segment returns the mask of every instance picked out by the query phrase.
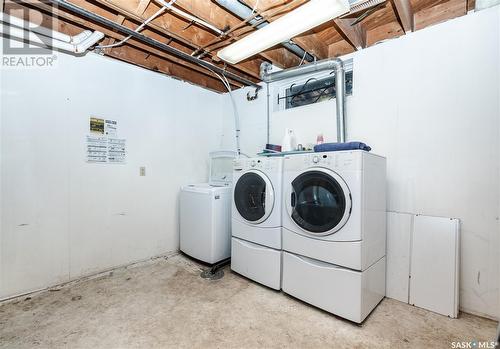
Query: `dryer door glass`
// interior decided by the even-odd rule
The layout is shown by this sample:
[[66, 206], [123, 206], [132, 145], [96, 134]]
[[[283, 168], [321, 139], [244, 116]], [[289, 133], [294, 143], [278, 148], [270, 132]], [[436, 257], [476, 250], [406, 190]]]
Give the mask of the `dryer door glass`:
[[246, 173], [240, 177], [235, 186], [234, 191], [234, 199], [235, 205], [239, 213], [245, 220], [253, 222], [260, 220], [265, 215], [266, 211], [265, 203], [266, 199], [266, 183], [262, 177], [254, 173]]
[[323, 233], [331, 230], [338, 226], [343, 220], [346, 209], [346, 198], [343, 189], [336, 179], [326, 173], [318, 171], [309, 171], [300, 175], [292, 182], [293, 192], [291, 193], [292, 219], [303, 229], [312, 233]]

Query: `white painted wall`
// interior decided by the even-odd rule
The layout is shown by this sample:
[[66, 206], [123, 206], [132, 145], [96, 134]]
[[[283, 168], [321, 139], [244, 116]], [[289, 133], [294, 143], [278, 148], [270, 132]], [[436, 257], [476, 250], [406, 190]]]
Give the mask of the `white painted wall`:
[[[208, 152], [220, 146], [221, 122], [221, 95], [140, 68], [92, 54], [79, 58], [59, 53], [56, 69], [17, 70], [1, 70], [0, 157], [1, 208], [0, 243], [0, 299], [52, 285], [115, 266], [125, 264], [178, 249], [178, 194], [180, 185], [207, 180]], [[118, 120], [119, 136], [127, 139], [127, 165], [90, 164], [85, 162], [85, 141], [90, 115]], [[139, 177], [139, 166], [146, 166], [146, 177]]]
[[[500, 7], [495, 7], [422, 30], [353, 54], [354, 66], [354, 85], [353, 96], [347, 98], [347, 140], [361, 140], [372, 146], [373, 152], [387, 156], [388, 162], [388, 210], [439, 216], [460, 218], [462, 225], [462, 253], [460, 293], [462, 310], [492, 316], [500, 316], [499, 303], [499, 242], [500, 132], [499, 78], [500, 70]], [[301, 143], [315, 142], [317, 133], [324, 133], [327, 141], [335, 141], [334, 102], [330, 101], [288, 112], [272, 113], [270, 119], [270, 141], [280, 144], [286, 124], [294, 128]], [[243, 151], [253, 155], [261, 150], [266, 142], [266, 98], [263, 92], [257, 101], [246, 102], [246, 89], [235, 93], [240, 110]], [[228, 104], [225, 114], [225, 135], [230, 135], [232, 129], [231, 110]], [[225, 136], [224, 144], [232, 144], [232, 139]], [[271, 95], [272, 102], [277, 96]]]

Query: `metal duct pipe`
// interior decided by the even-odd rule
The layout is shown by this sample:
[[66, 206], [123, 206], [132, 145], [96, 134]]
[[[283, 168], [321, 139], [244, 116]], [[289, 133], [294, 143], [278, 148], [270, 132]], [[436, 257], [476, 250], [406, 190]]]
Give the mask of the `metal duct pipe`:
[[252, 86], [260, 90], [261, 86], [248, 79], [227, 71], [215, 65], [192, 56], [161, 42], [146, 36], [106, 18], [96, 14], [64, 0], [48, 0], [52, 5], [72, 12], [97, 23], [115, 30], [123, 34], [132, 36], [135, 39], [141, 42], [173, 55], [186, 61], [196, 64], [224, 75], [228, 78], [248, 86]]
[[332, 70], [335, 72], [336, 92], [336, 110], [337, 132], [337, 142], [345, 142], [346, 138], [345, 111], [345, 77], [344, 64], [342, 60], [338, 58], [333, 59], [328, 59], [319, 61], [305, 65], [270, 73], [271, 64], [266, 62], [261, 64], [260, 71], [260, 75], [262, 80], [267, 83], [295, 77], [301, 75], [313, 73], [326, 70]]
[[338, 63], [335, 70], [336, 94], [336, 104], [337, 126], [337, 141], [343, 143], [346, 141], [346, 129], [345, 118], [346, 120], [345, 111], [345, 73], [343, 61], [339, 59], [335, 59]]
[[[253, 10], [245, 5], [238, 1], [232, 0], [215, 0], [216, 3], [241, 19], [245, 19], [253, 15]], [[291, 42], [286, 42], [281, 44], [289, 50], [301, 58], [305, 56], [304, 60], [310, 62], [314, 61], [314, 56], [308, 53], [295, 43]], [[251, 25], [253, 25], [262, 20], [262, 17], [258, 16], [247, 22]], [[266, 21], [264, 21], [254, 27], [259, 29], [269, 24], [270, 23]]]

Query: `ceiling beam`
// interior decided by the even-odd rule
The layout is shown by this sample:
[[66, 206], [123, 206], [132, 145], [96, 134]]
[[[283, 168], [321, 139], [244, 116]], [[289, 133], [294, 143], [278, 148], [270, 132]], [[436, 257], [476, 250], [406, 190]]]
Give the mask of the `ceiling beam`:
[[[127, 35], [120, 34], [99, 24], [96, 24], [76, 15], [71, 14], [58, 8], [57, 9], [46, 4], [46, 1], [42, 0], [36, 1], [29, 1], [28, 4], [34, 7], [45, 10], [51, 14], [55, 14], [60, 17], [77, 23], [88, 29], [97, 30], [103, 32], [106, 36], [119, 41], [126, 37]], [[126, 42], [127, 43], [140, 49], [145, 51], [149, 51], [150, 53], [162, 56], [174, 63], [180, 64], [206, 75], [213, 76], [207, 70], [195, 64], [184, 61], [174, 56], [172, 56], [158, 49], [151, 47], [132, 38]], [[102, 9], [97, 15], [102, 15]]]
[[[187, 47], [196, 47], [197, 44], [189, 40], [190, 31], [180, 31], [179, 34], [173, 31], [185, 26], [186, 22], [176, 17], [170, 18], [166, 24], [162, 19], [162, 15], [155, 20], [149, 23], [147, 27], [151, 28], [164, 34]], [[132, 1], [126, 0], [94, 0], [98, 3], [103, 6], [119, 13], [123, 15], [127, 18], [141, 23], [148, 17], [158, 10], [159, 7], [152, 8], [150, 12], [147, 8], [143, 11], [137, 7], [135, 5]], [[199, 35], [197, 39], [202, 40], [207, 40], [209, 36]], [[149, 16], [145, 13], [149, 11]]]
[[472, 11], [476, 10], [475, 9], [475, 0], [467, 0], [467, 4], [466, 9], [467, 7], [467, 12]]
[[[136, 32], [132, 29], [118, 24], [105, 16], [97, 14], [103, 10], [98, 7], [94, 7], [92, 11], [64, 0], [47, 0], [51, 3], [59, 8], [69, 11], [97, 24], [104, 26], [119, 32], [123, 35], [131, 36], [137, 41], [162, 52], [181, 62], [180, 64], [184, 64], [189, 63], [189, 65], [210, 70], [220, 74], [224, 74], [227, 78], [246, 85], [261, 88], [256, 83], [246, 78], [223, 69], [206, 61], [198, 59], [161, 41], [152, 38]], [[80, 0], [81, 5], [88, 5], [90, 2]]]
[[336, 42], [328, 46], [328, 57], [331, 58], [342, 56], [351, 53], [355, 51], [355, 50], [351, 44], [347, 41], [343, 39], [341, 40]]
[[[216, 38], [204, 46], [208, 52], [215, 54], [218, 49], [241, 38], [241, 30], [244, 34], [254, 30], [246, 23], [242, 24], [241, 29], [234, 31], [230, 29], [241, 26], [242, 20], [230, 13], [225, 9], [217, 5], [210, 0], [198, 0], [194, 1], [188, 0], [177, 0], [175, 4], [203, 20], [219, 28], [229, 28], [229, 34], [224, 38]], [[286, 49], [278, 46], [277, 48], [259, 53], [259, 56], [271, 61], [275, 65], [281, 68], [286, 68], [295, 66], [300, 63], [300, 58]]]
[[142, 16], [146, 10], [149, 5], [151, 1], [152, 0], [140, 0], [140, 1], [137, 7], [136, 12], [137, 15]]
[[390, 0], [391, 5], [398, 20], [402, 28], [405, 33], [411, 32], [415, 30], [414, 17], [414, 12], [410, 0]]
[[343, 19], [338, 18], [334, 20], [334, 27], [338, 32], [354, 49], [358, 50], [366, 48], [366, 31], [361, 23], [356, 23], [356, 19], [347, 18]]
[[[187, 54], [200, 48], [203, 41], [206, 41], [208, 36], [214, 37], [211, 33], [202, 34], [198, 28], [190, 28], [190, 30], [182, 30], [188, 24], [175, 16], [166, 14], [157, 18], [148, 24], [148, 27], [179, 42], [183, 47], [176, 46], [180, 49], [183, 49]], [[146, 9], [138, 8], [134, 10], [131, 2], [127, 0], [95, 0], [99, 3], [123, 15], [129, 19], [142, 23], [146, 19], [142, 16], [146, 13]], [[253, 77], [259, 80], [259, 72], [260, 62], [245, 62], [232, 66], [240, 71]], [[155, 33], [150, 33], [146, 27], [143, 32], [154, 37]], [[210, 54], [211, 59], [217, 61], [215, 53]], [[155, 8], [150, 12], [156, 12]], [[138, 14], [142, 11], [141, 15]], [[173, 42], [171, 45], [175, 45]]]
[[[105, 55], [157, 72], [165, 74], [173, 78], [180, 79], [189, 83], [193, 83], [216, 92], [226, 92], [227, 90], [220, 80], [216, 79], [196, 73], [193, 76], [193, 72], [190, 69], [183, 66], [169, 64], [169, 62], [162, 58], [140, 50], [128, 45], [124, 45], [118, 50], [113, 50]], [[242, 86], [231, 83], [232, 88], [239, 88]], [[197, 80], [186, 79], [185, 76], [195, 77]]]
[[417, 30], [442, 22], [461, 16], [465, 15], [467, 12], [467, 5], [466, 1], [462, 0], [450, 0], [446, 2], [438, 4], [432, 7], [423, 9], [415, 14], [415, 26]]
[[[123, 15], [119, 14], [116, 17], [115, 21], [119, 24], [123, 24], [124, 20], [125, 22], [125, 17]], [[106, 46], [113, 45], [115, 43], [115, 39], [110, 37], [105, 45]]]
[[[127, 40], [127, 44], [152, 55], [160, 57], [166, 61], [171, 67], [170, 71], [175, 72], [181, 71], [174, 67], [181, 66], [187, 68], [181, 72], [184, 74], [180, 75], [171, 74], [178, 78], [195, 83], [199, 80], [203, 80], [207, 78], [214, 83], [211, 89], [218, 90], [219, 84], [219, 80], [215, 77], [207, 70], [195, 64], [191, 63], [170, 55], [161, 50], [155, 48], [133, 39]], [[59, 31], [66, 32], [75, 24], [82, 28], [101, 31], [107, 36], [119, 41], [123, 39], [125, 36], [107, 28], [77, 16], [55, 8], [48, 5], [43, 1], [30, 1], [26, 4], [33, 8], [44, 11], [43, 16], [55, 16], [65, 20], [60, 23]], [[6, 2], [15, 6], [22, 6], [17, 2], [10, 2]], [[234, 85], [241, 86], [241, 84], [232, 82]], [[140, 65], [138, 61], [134, 63]]]

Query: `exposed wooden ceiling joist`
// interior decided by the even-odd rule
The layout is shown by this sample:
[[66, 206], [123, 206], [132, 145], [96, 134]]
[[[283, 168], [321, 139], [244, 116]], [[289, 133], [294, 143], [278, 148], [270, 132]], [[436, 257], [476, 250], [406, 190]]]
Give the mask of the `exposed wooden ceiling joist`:
[[[189, 53], [200, 48], [205, 42], [214, 38], [214, 35], [203, 30], [192, 27], [187, 30], [185, 28], [189, 23], [175, 16], [161, 17], [149, 23], [148, 28], [174, 40], [173, 46], [182, 50], [187, 53]], [[143, 22], [146, 18], [150, 16], [160, 8], [152, 3], [148, 9], [140, 7], [134, 9], [135, 5], [132, 1], [126, 0], [95, 0], [100, 4], [120, 13], [130, 19], [139, 22]], [[252, 61], [234, 65], [236, 69], [255, 78], [259, 79], [259, 71], [260, 63]], [[141, 16], [138, 12], [142, 12]], [[147, 28], [144, 32], [148, 32]]]
[[142, 16], [151, 2], [151, 0], [140, 0], [138, 5], [136, 9], [136, 13], [137, 15]]
[[354, 49], [358, 50], [366, 47], [366, 31], [364, 27], [359, 23], [355, 23], [356, 19], [346, 18], [339, 18], [334, 20], [334, 24], [338, 31], [350, 45], [352, 45]]
[[410, 32], [414, 30], [414, 15], [412, 7], [410, 0], [390, 0], [397, 18], [403, 29], [406, 33]]
[[417, 30], [422, 29], [428, 26], [432, 25], [451, 19], [461, 16], [465, 15], [467, 12], [467, 0], [450, 0], [437, 4], [432, 7], [425, 8], [415, 14], [415, 29]]
[[[166, 43], [175, 48], [188, 54], [192, 53], [192, 49], [181, 43], [171, 39], [172, 29], [182, 33], [182, 29], [179, 29], [187, 26], [188, 22], [176, 23], [176, 28], [170, 28], [171, 30], [165, 36], [163, 32], [165, 17], [158, 17], [160, 25], [156, 27], [149, 26], [144, 29], [141, 33], [156, 40]], [[241, 68], [240, 65], [231, 66], [226, 69], [239, 75], [242, 73], [250, 75], [245, 77], [257, 81], [258, 77], [259, 65], [250, 63]], [[71, 2], [93, 12], [109, 18], [106, 14], [110, 11], [102, 12], [99, 7], [95, 6], [94, 7], [86, 1], [80, 0], [74, 0]], [[115, 0], [111, 1], [103, 0], [97, 0], [98, 4], [111, 5], [115, 3], [120, 3], [125, 5], [127, 3], [135, 8], [134, 4], [128, 0]], [[184, 31], [194, 33], [193, 37], [208, 40], [207, 35], [212, 35], [207, 33], [201, 33], [193, 27], [191, 27]], [[127, 17], [130, 22], [128, 26], [132, 29], [137, 27], [146, 18], [140, 18], [138, 23], [131, 22], [131, 18]], [[119, 6], [114, 6], [110, 9], [122, 14], [123, 7]], [[148, 14], [147, 18], [160, 8], [152, 8]], [[200, 72], [208, 72], [203, 68], [195, 65]], [[132, 9], [124, 15], [128, 16], [133, 14], [130, 12], [136, 11]], [[175, 16], [170, 16], [168, 20], [175, 18]], [[235, 68], [240, 68], [238, 72], [233, 69]]]
[[[221, 7], [209, 0], [198, 0], [194, 1], [190, 0], [177, 0], [175, 5], [177, 5], [194, 15], [221, 29], [229, 30], [239, 25], [243, 21]], [[265, 59], [282, 68], [286, 68], [294, 66], [300, 62], [300, 58], [289, 52], [283, 48], [277, 48], [273, 50], [263, 52], [259, 55]], [[206, 48], [208, 43], [211, 49], [208, 51], [214, 54], [218, 51], [213, 48], [220, 48], [232, 42], [241, 36], [241, 31], [237, 31], [229, 33], [227, 38], [222, 40], [217, 38], [206, 44], [205, 43]], [[221, 42], [221, 45], [212, 45], [217, 42]], [[259, 58], [254, 58], [254, 60]]]
[[[196, 84], [198, 80], [207, 81], [207, 87], [219, 91], [225, 91], [225, 89], [220, 81], [216, 78], [207, 70], [197, 65], [187, 62], [133, 39], [130, 39], [126, 44], [148, 53], [160, 57], [168, 62], [172, 72], [179, 72], [178, 66], [183, 66], [187, 69], [183, 70], [183, 74], [170, 74], [180, 79], [190, 81]], [[122, 40], [125, 36], [98, 24], [94, 23], [75, 15], [54, 8], [47, 4], [42, 0], [34, 0], [29, 2], [29, 7], [45, 11], [45, 15], [52, 14], [66, 21], [60, 23], [61, 27], [58, 29], [62, 32], [67, 32], [70, 24], [78, 24], [81, 28], [98, 30], [102, 32], [108, 37], [118, 40]], [[6, 6], [21, 6], [18, 2], [7, 1]], [[233, 82], [234, 86], [240, 87], [242, 84]], [[102, 9], [97, 8], [99, 14], [103, 13]], [[108, 17], [114, 14], [108, 13]], [[142, 66], [142, 64], [137, 64]]]
[[[270, 23], [309, 0], [242, 0], [255, 14], [246, 20], [235, 16], [212, 0], [176, 0], [174, 6], [207, 22], [225, 32], [222, 36], [202, 25], [193, 23], [182, 16], [168, 10], [147, 25], [141, 32], [144, 36], [162, 43], [164, 51], [145, 41], [132, 38], [123, 45], [104, 50], [105, 55], [188, 81], [216, 91], [225, 91], [223, 85], [211, 72], [195, 63], [186, 55], [198, 55], [218, 68], [253, 82], [259, 82], [259, 68], [262, 62], [268, 61], [282, 68], [297, 66], [302, 58], [279, 45], [235, 65], [227, 65], [217, 57], [217, 51], [256, 30], [254, 21], [250, 24], [250, 19], [259, 18]], [[340, 56], [433, 24], [464, 15], [475, 8], [475, 0], [388, 0], [384, 3], [346, 15], [317, 27], [292, 39], [299, 46], [319, 59]], [[65, 0], [133, 30], [161, 8], [159, 3], [154, 0]], [[77, 32], [83, 29], [99, 30], [107, 36], [100, 44], [111, 44], [122, 40], [126, 35], [65, 10], [53, 8], [42, 0], [30, 0], [27, 6], [44, 11], [45, 18], [56, 15], [61, 20], [57, 28], [62, 32]], [[243, 85], [232, 79], [231, 83], [235, 89]], [[14, 2], [7, 0], [7, 9]], [[1, 8], [5, 0], [0, 0]], [[178, 51], [173, 52], [170, 47]]]

